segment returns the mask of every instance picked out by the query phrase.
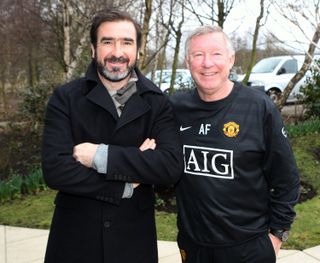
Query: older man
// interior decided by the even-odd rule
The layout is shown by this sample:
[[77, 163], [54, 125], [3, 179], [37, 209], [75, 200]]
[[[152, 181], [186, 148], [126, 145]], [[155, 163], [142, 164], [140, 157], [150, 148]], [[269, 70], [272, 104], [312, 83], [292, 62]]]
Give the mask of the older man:
[[230, 40], [218, 26], [203, 26], [191, 32], [186, 41], [186, 62], [197, 88], [187, 93], [179, 93], [171, 98], [180, 128], [185, 164], [184, 173], [176, 189], [178, 209], [178, 226], [179, 230], [178, 241], [183, 263], [270, 263], [275, 261], [282, 242], [286, 240], [295, 215], [293, 207], [298, 201], [299, 191], [299, 176], [289, 142], [279, 112], [271, 100], [262, 92], [229, 80], [229, 75], [235, 59], [235, 53]]

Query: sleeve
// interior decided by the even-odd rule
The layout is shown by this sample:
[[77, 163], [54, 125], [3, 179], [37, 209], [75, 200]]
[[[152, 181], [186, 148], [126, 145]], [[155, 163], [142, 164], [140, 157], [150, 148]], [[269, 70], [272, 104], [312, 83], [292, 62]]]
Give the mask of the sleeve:
[[155, 138], [157, 146], [155, 150], [140, 151], [138, 147], [123, 147], [115, 145], [109, 145], [108, 165], [106, 178], [109, 180], [120, 180], [128, 182], [133, 182], [145, 184], [168, 185], [176, 183], [179, 179], [183, 170], [183, 156], [181, 143], [176, 125], [174, 121], [172, 109], [168, 99], [166, 96], [162, 96], [163, 99], [157, 112], [157, 116], [152, 126], [151, 138]]
[[46, 111], [43, 135], [42, 150], [42, 168], [45, 181], [50, 188], [64, 192], [96, 199], [117, 204], [121, 200], [124, 190], [125, 182], [116, 181], [109, 181], [105, 180], [105, 176], [100, 174], [93, 169], [88, 168], [82, 165], [73, 158], [73, 148], [75, 144], [71, 128], [70, 111], [67, 96], [61, 87], [55, 90], [48, 103]]
[[300, 190], [300, 180], [299, 175], [294, 157], [281, 116], [277, 108], [273, 104], [266, 116], [264, 125], [266, 149], [266, 153], [264, 163], [264, 171], [269, 184], [270, 194], [270, 228], [279, 229], [289, 229], [294, 220], [295, 216], [294, 205], [298, 202]]
[[[107, 170], [107, 164], [108, 150], [109, 146], [104, 144], [100, 144], [98, 147], [96, 152], [94, 156], [92, 165], [93, 169], [94, 169], [100, 173], [106, 174]], [[130, 183], [125, 183], [124, 194], [123, 192], [122, 198], [131, 198], [133, 194], [133, 185]]]
[[107, 170], [107, 164], [108, 150], [109, 146], [104, 144], [99, 144], [99, 145], [93, 159], [92, 167], [99, 173], [103, 173], [105, 174]]

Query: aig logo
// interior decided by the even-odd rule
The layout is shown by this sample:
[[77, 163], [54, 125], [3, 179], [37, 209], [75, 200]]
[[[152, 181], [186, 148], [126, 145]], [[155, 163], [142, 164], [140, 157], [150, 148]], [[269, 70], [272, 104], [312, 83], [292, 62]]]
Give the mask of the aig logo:
[[183, 149], [184, 155], [185, 167], [184, 172], [190, 174], [219, 178], [224, 179], [234, 179], [233, 160], [233, 151], [213, 148], [201, 147], [196, 146], [184, 145]]

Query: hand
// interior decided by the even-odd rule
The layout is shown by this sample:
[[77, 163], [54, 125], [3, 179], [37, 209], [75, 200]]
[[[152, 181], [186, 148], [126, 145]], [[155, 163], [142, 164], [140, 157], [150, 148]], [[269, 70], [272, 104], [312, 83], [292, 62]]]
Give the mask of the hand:
[[272, 243], [273, 247], [275, 251], [276, 256], [277, 256], [280, 250], [282, 243], [282, 241], [280, 239], [273, 235], [269, 233], [269, 237]]
[[99, 145], [98, 144], [86, 143], [82, 143], [75, 146], [74, 145], [73, 152], [73, 157], [83, 165], [89, 168], [93, 167], [92, 166], [94, 156]]
[[142, 144], [139, 148], [141, 151], [149, 150], [147, 149], [155, 150], [156, 146], [155, 139], [151, 139], [147, 138]]
[[132, 183], [134, 189], [138, 187], [140, 184], [141, 183]]

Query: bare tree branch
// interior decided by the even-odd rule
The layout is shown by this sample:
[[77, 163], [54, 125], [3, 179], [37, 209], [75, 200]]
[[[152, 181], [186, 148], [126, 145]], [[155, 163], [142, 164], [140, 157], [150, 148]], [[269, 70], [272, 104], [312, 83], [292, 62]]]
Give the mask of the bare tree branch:
[[309, 68], [312, 61], [313, 56], [318, 42], [319, 42], [320, 36], [320, 23], [319, 23], [313, 36], [303, 63], [302, 67], [294, 76], [290, 81], [287, 86], [284, 90], [280, 100], [278, 104], [277, 105], [280, 111], [283, 107], [289, 95], [294, 87], [304, 76], [306, 72]]
[[256, 61], [256, 55], [257, 41], [259, 33], [259, 30], [261, 26], [261, 21], [264, 15], [264, 0], [260, 0], [260, 12], [256, 20], [255, 29], [253, 37], [252, 49], [251, 53], [251, 57], [249, 65], [245, 76], [242, 82], [246, 85], [248, 81], [253, 67]]

